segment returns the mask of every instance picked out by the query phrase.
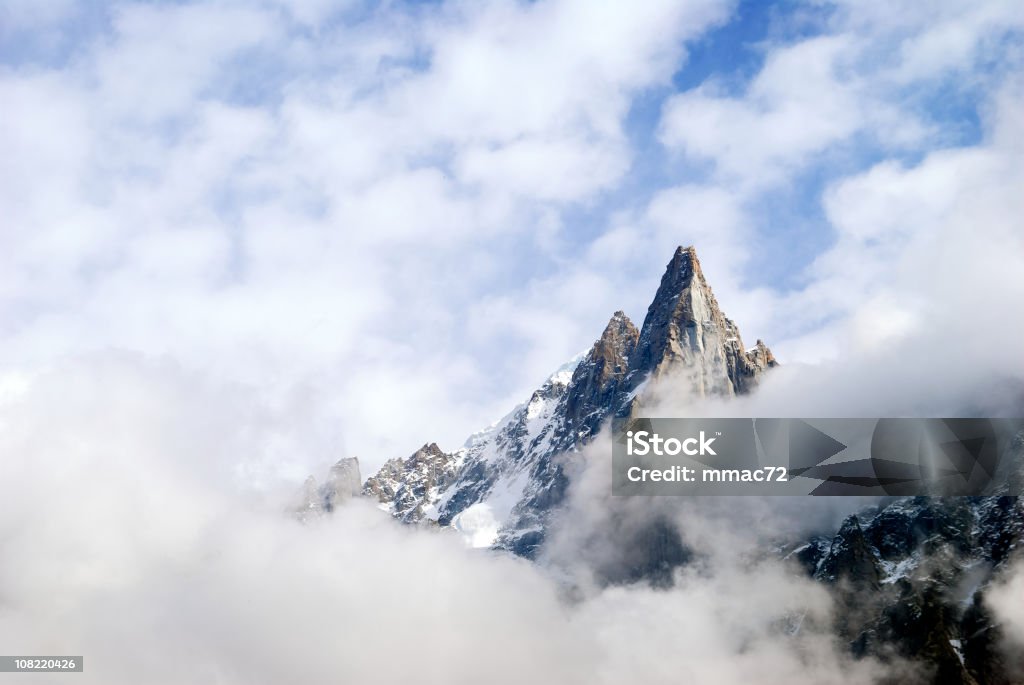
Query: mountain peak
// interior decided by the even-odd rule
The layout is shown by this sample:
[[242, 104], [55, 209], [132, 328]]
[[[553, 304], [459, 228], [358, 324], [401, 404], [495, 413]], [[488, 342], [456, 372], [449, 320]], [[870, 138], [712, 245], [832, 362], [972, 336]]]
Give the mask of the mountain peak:
[[434, 442], [426, 443], [415, 452], [410, 458], [414, 461], [423, 461], [438, 457], [444, 454], [438, 445]]
[[645, 317], [631, 368], [635, 385], [650, 373], [657, 378], [669, 371], [685, 375], [697, 396], [718, 395], [730, 396], [748, 390], [755, 382], [755, 377], [765, 368], [775, 364], [774, 358], [763, 342], [749, 357], [744, 349], [737, 326], [723, 314], [711, 289], [705, 279], [695, 248], [679, 246], [676, 250], [663, 275], [658, 289]]
[[674, 256], [679, 256], [684, 257], [693, 262], [698, 262], [696, 249], [693, 245], [685, 246], [680, 245], [676, 249]]
[[[674, 252], [640, 330], [621, 309], [614, 313], [588, 351], [562, 368], [501, 421], [470, 438], [461, 450], [447, 455], [430, 442], [408, 458], [390, 460], [364, 485], [364, 492], [385, 504], [394, 517], [407, 522], [429, 520], [464, 531], [473, 530], [473, 521], [480, 511], [500, 512], [500, 532], [494, 544], [532, 557], [545, 537], [548, 515], [563, 503], [571, 476], [564, 470], [562, 456], [592, 441], [609, 418], [629, 414], [643, 405], [647, 380], [681, 385], [698, 396], [742, 394], [753, 388], [762, 372], [776, 361], [762, 342], [747, 352], [736, 325], [723, 315], [704, 277], [695, 248], [679, 246]], [[466, 518], [461, 515], [479, 504]], [[510, 509], [508, 497], [516, 499]]]
[[309, 476], [304, 483], [301, 493], [301, 500], [295, 511], [300, 520], [306, 520], [311, 516], [332, 511], [344, 502], [360, 495], [362, 487], [362, 481], [358, 457], [341, 459], [332, 466], [324, 484], [319, 486], [313, 476]]
[[613, 341], [624, 336], [631, 337], [633, 333], [638, 333], [636, 327], [629, 318], [623, 311], [619, 310], [613, 314], [601, 335], [595, 346], [600, 345], [602, 341]]
[[659, 292], [666, 286], [678, 286], [690, 282], [695, 275], [703, 282], [703, 275], [699, 259], [694, 246], [678, 246], [675, 251], [671, 260], [667, 265], [659, 288]]
[[757, 339], [754, 348], [746, 352], [746, 359], [760, 370], [777, 366], [778, 363], [769, 347], [761, 340], [761, 339]]
[[639, 338], [639, 331], [625, 313], [620, 310], [614, 313], [599, 338], [574, 372], [566, 399], [566, 416], [577, 432], [588, 435], [597, 431], [607, 409], [612, 404], [619, 382], [624, 378], [630, 367], [630, 361]]

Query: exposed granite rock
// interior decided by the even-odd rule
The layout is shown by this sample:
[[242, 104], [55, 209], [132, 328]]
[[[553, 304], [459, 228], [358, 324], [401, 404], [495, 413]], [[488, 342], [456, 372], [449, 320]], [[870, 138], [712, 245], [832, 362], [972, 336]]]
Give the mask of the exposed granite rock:
[[564, 416], [568, 427], [579, 439], [596, 433], [607, 415], [609, 407], [614, 405], [619, 384], [626, 375], [630, 366], [630, 360], [639, 339], [639, 332], [627, 316], [621, 311], [617, 311], [611, 318], [602, 334], [586, 357], [573, 374], [566, 397]]
[[880, 579], [880, 573], [877, 561], [856, 515], [850, 515], [843, 523], [833, 540], [827, 553], [815, 573], [816, 578], [833, 583], [842, 581], [876, 588]]
[[360, 495], [362, 487], [362, 481], [358, 458], [353, 457], [340, 460], [331, 467], [326, 481], [321, 491], [323, 497], [324, 509], [329, 512], [342, 503], [347, 500]]
[[407, 522], [415, 522], [423, 519], [436, 500], [438, 491], [446, 486], [455, 478], [458, 460], [455, 456], [445, 453], [433, 442], [424, 445], [406, 459], [392, 459], [385, 463], [375, 476], [370, 477], [362, 488], [362, 492], [384, 504], [395, 517]]
[[714, 396], [730, 396], [747, 391], [756, 385], [756, 378], [763, 370], [776, 365], [775, 357], [762, 341], [748, 353], [735, 323], [724, 316], [705, 278], [694, 247], [679, 247], [668, 264], [655, 297], [648, 310], [632, 361], [629, 388], [635, 388], [650, 375], [655, 378], [671, 376], [672, 382], [684, 382], [697, 397]]

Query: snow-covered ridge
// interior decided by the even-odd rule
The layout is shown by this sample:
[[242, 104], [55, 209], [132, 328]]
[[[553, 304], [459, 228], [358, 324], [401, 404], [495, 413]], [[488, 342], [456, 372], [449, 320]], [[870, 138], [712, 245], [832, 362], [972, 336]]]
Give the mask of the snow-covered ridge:
[[553, 405], [544, 389], [549, 386], [553, 388], [559, 387], [563, 388], [567, 387], [575, 370], [588, 352], [584, 350], [560, 366], [545, 381], [531, 396], [526, 402], [518, 404], [507, 414], [487, 427], [472, 434], [467, 438], [462, 447], [452, 454], [459, 455], [477, 454], [485, 450], [487, 445], [493, 445], [494, 438], [525, 410], [530, 417], [535, 419], [554, 409]]

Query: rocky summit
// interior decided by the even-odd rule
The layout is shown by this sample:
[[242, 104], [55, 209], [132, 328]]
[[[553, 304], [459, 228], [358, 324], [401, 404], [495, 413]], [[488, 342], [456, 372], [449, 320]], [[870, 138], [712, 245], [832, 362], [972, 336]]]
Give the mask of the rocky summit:
[[650, 373], [656, 378], [667, 375], [681, 376], [681, 380], [699, 396], [718, 395], [730, 396], [747, 391], [753, 387], [759, 374], [777, 363], [770, 351], [759, 339], [754, 349], [745, 350], [737, 325], [723, 314], [705, 278], [694, 248], [678, 248], [669, 263], [656, 295], [649, 308], [637, 343], [630, 378], [633, 388], [645, 381]]
[[564, 498], [569, 482], [559, 456], [578, 450], [593, 438], [609, 417], [631, 413], [642, 400], [648, 379], [677, 383], [696, 397], [737, 395], [752, 390], [761, 374], [776, 365], [775, 357], [761, 341], [746, 350], [737, 326], [721, 312], [693, 247], [680, 247], [674, 252], [640, 329], [621, 311], [615, 312], [589, 351], [559, 368], [522, 404], [492, 426], [471, 436], [461, 448], [448, 454], [429, 444], [407, 458], [388, 461], [365, 485], [364, 494], [376, 498], [393, 516], [410, 523], [429, 521], [461, 531], [474, 546], [495, 546], [532, 559], [546, 536], [548, 522]]

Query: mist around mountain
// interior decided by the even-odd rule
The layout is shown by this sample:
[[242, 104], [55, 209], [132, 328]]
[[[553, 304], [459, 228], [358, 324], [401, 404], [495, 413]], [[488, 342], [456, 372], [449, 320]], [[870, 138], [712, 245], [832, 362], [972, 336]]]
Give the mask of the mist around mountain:
[[334, 2], [326, 0], [5, 0], [0, 7], [0, 644], [2, 654], [83, 656], [81, 674], [0, 674], [0, 685], [242, 685], [715, 684], [1024, 683], [1024, 585], [1018, 499], [613, 498], [605, 426], [615, 414], [700, 417], [1024, 417], [1024, 192], [1024, 13], [1019, 0], [645, 0], [636, 3], [545, 0]]
[[[1017, 497], [911, 498], [768, 499], [611, 497], [609, 420], [615, 416], [693, 415], [754, 401], [760, 382], [781, 367], [763, 340], [747, 349], [736, 324], [722, 313], [692, 247], [676, 249], [639, 329], [622, 311], [615, 312], [591, 349], [558, 369], [524, 402], [495, 424], [469, 437], [462, 448], [448, 453], [429, 442], [409, 457], [392, 459], [366, 480], [361, 493], [402, 523], [455, 531], [470, 548], [487, 548], [529, 559], [554, 578], [564, 595], [577, 598], [625, 587], [644, 587], [671, 594], [693, 573], [706, 573], [723, 559], [747, 569], [777, 562], [795, 588], [810, 580], [830, 601], [831, 616], [818, 622], [840, 654], [880, 667], [880, 682], [964, 683], [1011, 683], [1024, 674], [1024, 663], [1003, 627], [1002, 604], [993, 602], [1015, 586], [1013, 571], [1024, 548], [1024, 508]], [[337, 477], [332, 473], [325, 485], [307, 492], [301, 510], [328, 510]], [[804, 616], [779, 616], [781, 634], [796, 635], [803, 629]], [[1024, 434], [1009, 449], [1024, 452]]]
[[621, 310], [614, 313], [592, 349], [558, 369], [523, 403], [493, 425], [469, 437], [463, 447], [448, 454], [430, 442], [406, 459], [393, 459], [367, 481], [363, 492], [381, 502], [393, 515], [405, 522], [430, 521], [459, 530], [476, 546], [496, 546], [532, 559], [543, 544], [550, 515], [564, 501], [569, 483], [561, 457], [588, 444], [611, 416], [637, 413], [646, 401], [648, 384], [670, 383], [686, 388], [695, 398], [732, 397], [752, 391], [762, 373], [778, 365], [771, 351], [761, 340], [747, 350], [736, 324], [722, 313], [703, 273], [694, 247], [676, 249], [639, 329]]
[[[713, 415], [779, 414], [810, 401], [832, 409], [837, 386], [848, 390], [851, 413], [881, 376], [894, 390], [876, 400], [915, 406], [896, 392], [922, 372], [911, 355], [896, 363], [847, 357], [842, 366], [771, 364], [764, 345], [747, 349], [715, 306], [688, 251], [673, 253], [658, 303], [638, 328], [618, 314], [595, 346], [545, 383], [508, 417], [452, 452], [431, 444], [364, 481], [350, 455], [303, 488], [239, 489], [241, 455], [264, 455], [286, 419], [239, 386], [218, 384], [169, 362], [127, 352], [65, 359], [0, 401], [0, 478], [5, 516], [0, 533], [6, 556], [0, 570], [0, 640], [12, 651], [87, 655], [78, 681], [91, 684], [213, 682], [234, 684], [327, 683], [725, 683], [1014, 683], [1024, 638], [1019, 499], [861, 501], [855, 498], [613, 498], [599, 412], [612, 407], [668, 415], [700, 409]], [[972, 385], [951, 372], [945, 381], [950, 397], [985, 397], [1012, 409], [1012, 395], [982, 378]], [[715, 326], [688, 326], [695, 310], [712, 315]], [[687, 360], [679, 380], [664, 359]], [[63, 682], [64, 675], [35, 674], [33, 682]], [[698, 378], [705, 395], [683, 391]]]

